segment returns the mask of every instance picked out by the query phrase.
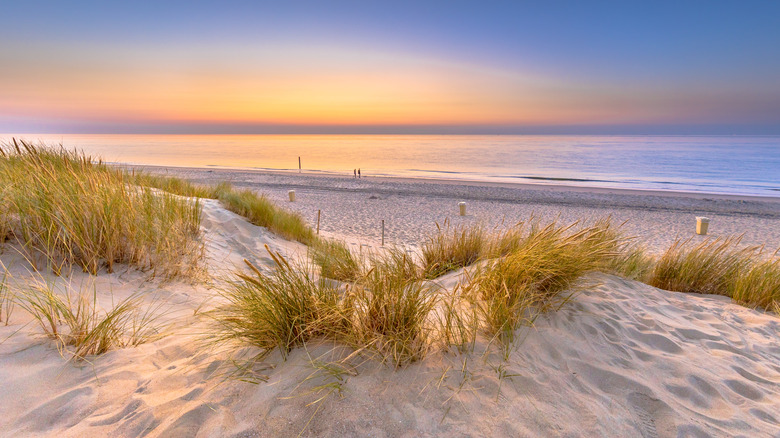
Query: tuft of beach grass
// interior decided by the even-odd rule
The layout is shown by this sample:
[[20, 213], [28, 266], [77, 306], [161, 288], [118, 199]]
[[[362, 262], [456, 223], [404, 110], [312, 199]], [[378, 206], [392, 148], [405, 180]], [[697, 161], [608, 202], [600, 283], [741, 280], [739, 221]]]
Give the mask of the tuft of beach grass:
[[14, 308], [14, 295], [10, 291], [7, 285], [8, 272], [6, 270], [0, 279], [0, 322], [7, 326]]
[[488, 236], [484, 228], [480, 226], [473, 226], [451, 227], [447, 221], [442, 227], [437, 224], [437, 232], [426, 239], [421, 248], [423, 275], [427, 278], [431, 279], [472, 264], [478, 260], [487, 246]]
[[275, 264], [271, 272], [264, 272], [249, 264], [249, 273], [239, 272], [229, 286], [219, 291], [228, 303], [209, 313], [214, 322], [209, 342], [222, 345], [253, 346], [259, 350], [256, 357], [261, 358], [277, 348], [285, 358], [291, 349], [317, 339], [341, 343], [378, 356], [395, 366], [401, 366], [424, 357], [430, 345], [427, 322], [437, 298], [430, 285], [417, 278], [407, 278], [404, 263], [398, 264], [386, 260], [372, 267], [342, 289], [337, 283], [313, 274], [311, 266], [292, 263], [279, 254], [268, 250]]
[[80, 360], [92, 355], [100, 355], [113, 349], [134, 346], [151, 341], [161, 335], [161, 327], [156, 323], [161, 314], [159, 305], [146, 303], [141, 294], [135, 294], [117, 303], [106, 311], [99, 306], [96, 289], [93, 285], [92, 291], [81, 289], [74, 291], [69, 287], [59, 288], [50, 283], [40, 281], [31, 285], [19, 294], [18, 301], [21, 308], [29, 313], [38, 324], [46, 336], [55, 341], [61, 352], [69, 352], [75, 359]]
[[466, 292], [479, 312], [481, 322], [487, 334], [498, 338], [504, 346], [514, 342], [514, 331], [522, 325], [531, 324], [539, 313], [560, 302], [559, 293], [567, 289], [580, 277], [587, 272], [604, 268], [615, 255], [620, 239], [607, 220], [577, 231], [574, 224], [563, 226], [552, 223], [543, 226], [537, 222], [531, 224], [528, 233], [515, 240], [511, 252], [502, 257], [487, 261], [470, 270]]
[[349, 343], [358, 348], [366, 348], [377, 352], [385, 360], [397, 367], [422, 359], [429, 349], [430, 328], [426, 325], [438, 298], [432, 285], [417, 279], [406, 278], [403, 271], [387, 267], [399, 265], [381, 264], [373, 267], [367, 275], [354, 285], [344, 303], [345, 312], [352, 323], [348, 337]]
[[344, 325], [339, 308], [339, 294], [333, 283], [315, 278], [307, 266], [294, 266], [282, 256], [267, 249], [275, 264], [275, 268], [269, 273], [263, 273], [247, 261], [251, 273], [237, 273], [237, 279], [230, 282], [229, 286], [220, 292], [228, 303], [209, 313], [215, 323], [213, 342], [218, 344], [226, 342], [241, 345], [249, 345], [259, 348], [261, 357], [278, 348], [284, 358], [291, 349], [312, 339], [330, 334]]
[[731, 298], [740, 303], [753, 307], [760, 307], [774, 312], [780, 314], [780, 260], [776, 256], [772, 259], [769, 259], [754, 263], [747, 269], [730, 282], [728, 293]]
[[757, 248], [739, 248], [739, 238], [730, 237], [723, 239], [708, 239], [696, 245], [692, 245], [691, 240], [677, 240], [661, 257], [655, 267], [650, 281], [651, 285], [665, 290], [692, 292], [706, 294], [716, 294], [727, 295], [728, 286], [739, 274], [750, 266], [751, 258], [755, 255]]
[[780, 301], [780, 261], [777, 257], [777, 253], [768, 257], [764, 256], [760, 247], [741, 247], [739, 235], [723, 238], [707, 239], [695, 245], [690, 239], [676, 241], [660, 258], [653, 269], [648, 282], [652, 286], [673, 291], [725, 295], [744, 305], [772, 310], [777, 308]]
[[353, 254], [344, 242], [336, 240], [320, 239], [311, 248], [311, 256], [314, 263], [320, 267], [320, 275], [324, 277], [346, 282], [354, 282], [362, 275], [363, 267], [363, 260], [359, 257]]
[[423, 279], [422, 272], [422, 268], [417, 264], [413, 252], [402, 247], [390, 246], [370, 256], [370, 264], [376, 267], [389, 275], [394, 276], [400, 279], [414, 280]]

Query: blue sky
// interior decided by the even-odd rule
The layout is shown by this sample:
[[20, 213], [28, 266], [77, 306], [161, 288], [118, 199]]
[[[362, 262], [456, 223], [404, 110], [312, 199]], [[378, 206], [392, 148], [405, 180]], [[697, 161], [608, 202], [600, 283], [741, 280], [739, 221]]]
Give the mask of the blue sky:
[[0, 132], [161, 132], [184, 133], [230, 132], [535, 133], [780, 134], [780, 2], [628, 2], [549, 1], [545, 2], [223, 2], [211, 4], [195, 2], [55, 2], [31, 1], [3, 3], [4, 24], [0, 31]]

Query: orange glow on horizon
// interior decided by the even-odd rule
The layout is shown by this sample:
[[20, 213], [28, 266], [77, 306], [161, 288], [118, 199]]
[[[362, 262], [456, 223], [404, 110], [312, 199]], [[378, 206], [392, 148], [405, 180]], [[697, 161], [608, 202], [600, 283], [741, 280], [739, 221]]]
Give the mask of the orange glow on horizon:
[[29, 59], [34, 69], [0, 71], [0, 81], [15, 84], [13, 89], [0, 94], [0, 116], [7, 115], [120, 123], [125, 122], [306, 125], [532, 125], [654, 122], [684, 117], [689, 108], [682, 108], [679, 113], [670, 113], [668, 102], [653, 104], [658, 98], [650, 94], [599, 89], [584, 88], [562, 78], [530, 75], [443, 60], [433, 60], [400, 54], [386, 54], [319, 47], [258, 49], [236, 48], [223, 54], [221, 48], [195, 57], [174, 51], [146, 52], [127, 50], [121, 62], [107, 63], [103, 51], [112, 49], [99, 47], [87, 52], [51, 51], [51, 56]]

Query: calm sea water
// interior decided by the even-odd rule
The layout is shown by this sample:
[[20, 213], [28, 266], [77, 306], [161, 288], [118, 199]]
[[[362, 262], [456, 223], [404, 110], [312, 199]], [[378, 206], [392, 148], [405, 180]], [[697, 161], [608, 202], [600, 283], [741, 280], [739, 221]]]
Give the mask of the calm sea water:
[[[395, 136], [373, 135], [46, 135], [17, 135], [28, 140], [62, 143], [69, 148], [80, 148], [107, 161], [151, 165], [272, 169], [297, 169], [300, 155], [303, 170], [351, 174], [358, 166], [364, 175], [459, 179], [483, 181], [537, 183], [616, 188], [648, 189], [695, 192], [780, 196], [780, 136]], [[10, 140], [11, 135], [0, 135], [2, 142]]]

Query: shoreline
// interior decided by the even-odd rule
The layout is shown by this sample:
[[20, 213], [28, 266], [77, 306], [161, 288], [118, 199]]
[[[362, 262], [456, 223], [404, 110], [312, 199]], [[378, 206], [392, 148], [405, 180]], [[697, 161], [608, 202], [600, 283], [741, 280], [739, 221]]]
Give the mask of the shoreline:
[[[533, 190], [538, 189], [556, 190], [591, 193], [662, 196], [677, 197], [688, 197], [696, 199], [710, 199], [750, 200], [776, 202], [780, 204], [780, 191], [775, 195], [737, 194], [727, 193], [647, 189], [581, 186], [577, 185], [550, 183], [555, 179], [537, 179], [541, 182], [515, 182], [493, 181], [460, 178], [396, 176], [388, 175], [365, 175], [360, 179], [384, 180], [405, 183], [422, 183], [464, 185], [527, 189]], [[124, 163], [116, 162], [109, 165], [131, 169], [146, 169], [226, 172], [243, 172], [274, 175], [311, 176], [316, 177], [338, 178], [346, 180], [353, 180], [353, 176], [335, 171], [320, 171], [308, 169], [298, 172], [294, 169], [247, 168], [212, 166], [174, 166]]]

